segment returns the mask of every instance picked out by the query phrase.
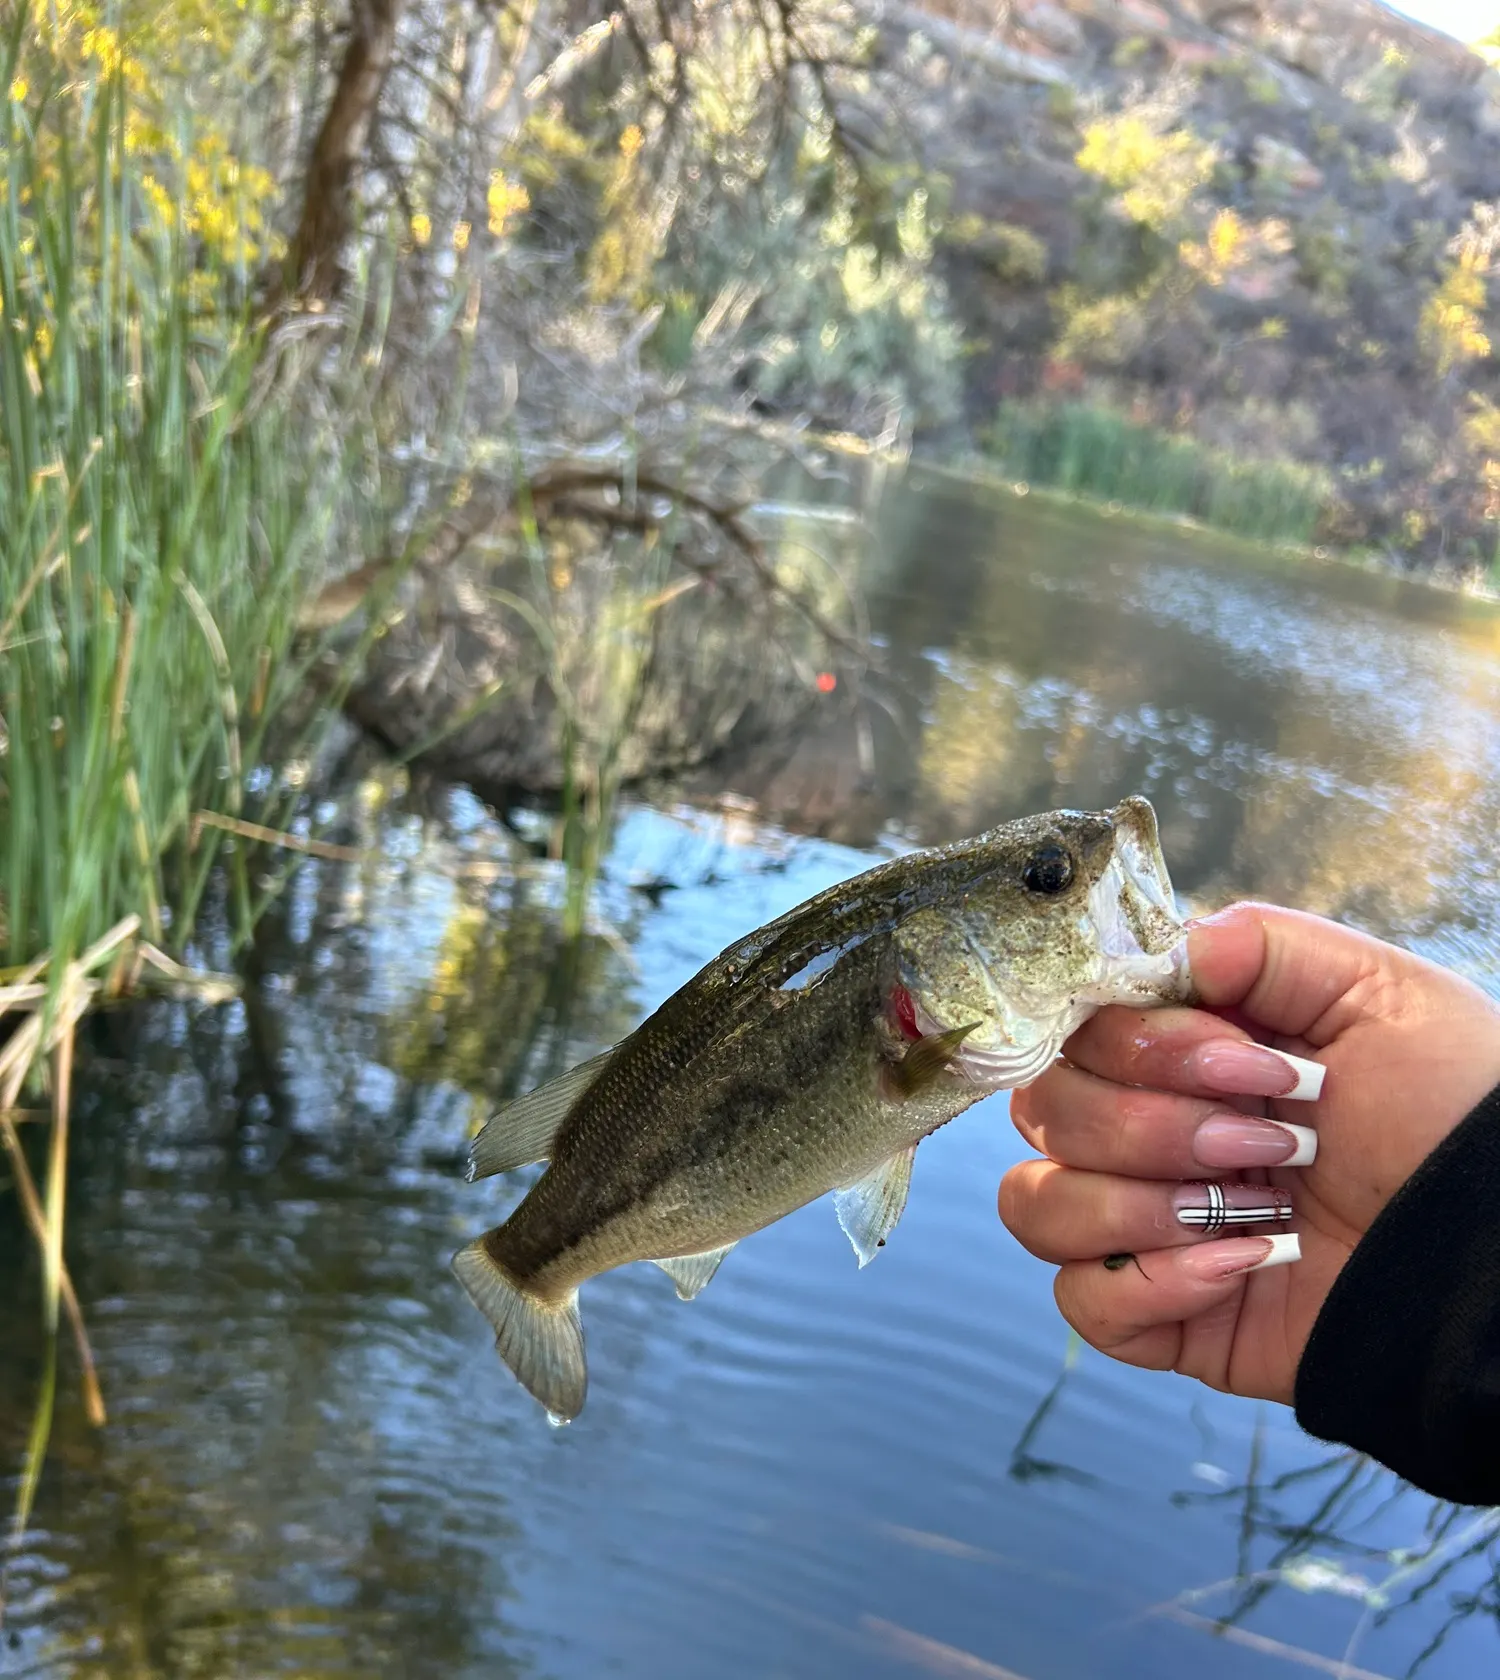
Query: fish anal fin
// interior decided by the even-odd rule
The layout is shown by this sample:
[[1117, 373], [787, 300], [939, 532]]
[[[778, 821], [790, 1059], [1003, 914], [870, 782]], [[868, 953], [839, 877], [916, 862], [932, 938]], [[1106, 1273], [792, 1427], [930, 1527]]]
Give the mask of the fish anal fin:
[[575, 1103], [601, 1073], [613, 1050], [591, 1059], [536, 1090], [505, 1105], [493, 1115], [471, 1142], [466, 1177], [471, 1181], [547, 1159], [557, 1131]]
[[961, 1049], [965, 1040], [981, 1023], [975, 1022], [964, 1026], [924, 1036], [912, 1042], [901, 1059], [886, 1065], [884, 1076], [891, 1094], [898, 1100], [914, 1095], [929, 1085], [948, 1069], [948, 1065]]
[[695, 1254], [654, 1259], [653, 1263], [660, 1267], [673, 1281], [680, 1299], [689, 1300], [696, 1296], [711, 1280], [723, 1260], [736, 1243], [731, 1243]]
[[852, 1244], [862, 1268], [874, 1258], [901, 1217], [908, 1197], [912, 1164], [916, 1149], [915, 1143], [889, 1158], [859, 1180], [834, 1192], [835, 1209], [840, 1223]]
[[585, 1349], [575, 1290], [559, 1305], [544, 1304], [513, 1283], [488, 1250], [484, 1237], [464, 1247], [453, 1257], [452, 1268], [473, 1301], [495, 1329], [497, 1350], [518, 1381], [543, 1405], [553, 1423], [568, 1423], [582, 1410], [587, 1388]]

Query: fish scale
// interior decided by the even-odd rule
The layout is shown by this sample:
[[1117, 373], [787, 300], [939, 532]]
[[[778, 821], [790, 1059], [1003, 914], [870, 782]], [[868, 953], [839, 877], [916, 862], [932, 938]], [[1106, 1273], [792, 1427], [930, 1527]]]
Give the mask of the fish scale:
[[508, 1220], [454, 1257], [458, 1276], [495, 1328], [498, 1349], [520, 1381], [562, 1422], [582, 1408], [587, 1379], [576, 1291], [593, 1274], [648, 1258], [669, 1270], [684, 1298], [698, 1293], [734, 1243], [829, 1191], [862, 1264], [883, 1244], [904, 1208], [914, 1145], [988, 1093], [1036, 1077], [1080, 1022], [1107, 1001], [1151, 1006], [1187, 995], [1181, 936], [1150, 805], [1134, 798], [1105, 813], [1054, 812], [1004, 825], [972, 840], [900, 857], [823, 893], [728, 948], [611, 1052], [497, 1113], [473, 1144], [471, 1177], [545, 1158], [550, 1164]]
[[[884, 1001], [898, 974], [893, 937], [878, 934], [863, 942], [806, 992], [772, 994], [762, 1002], [755, 1060], [747, 1066], [737, 1035], [658, 1081], [653, 1057], [589, 1093], [559, 1134], [549, 1172], [490, 1244], [489, 1253], [508, 1275], [543, 1299], [559, 1299], [585, 1278], [620, 1261], [614, 1257], [653, 1258], [690, 1253], [738, 1240], [838, 1185], [851, 1181], [961, 1112], [985, 1093], [957, 1074], [944, 1073], [907, 1102], [884, 1097], [878, 1074], [899, 1052], [897, 1036], [885, 1020]], [[599, 1177], [600, 1160], [614, 1163], [606, 1181]]]

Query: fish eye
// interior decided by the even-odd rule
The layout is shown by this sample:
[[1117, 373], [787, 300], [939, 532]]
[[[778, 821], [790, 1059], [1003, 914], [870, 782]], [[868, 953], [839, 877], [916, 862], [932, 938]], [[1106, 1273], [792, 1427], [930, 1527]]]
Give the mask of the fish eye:
[[1065, 890], [1073, 879], [1073, 860], [1066, 848], [1056, 843], [1049, 843], [1038, 848], [1027, 861], [1022, 870], [1022, 882], [1029, 891], [1041, 895], [1054, 895]]

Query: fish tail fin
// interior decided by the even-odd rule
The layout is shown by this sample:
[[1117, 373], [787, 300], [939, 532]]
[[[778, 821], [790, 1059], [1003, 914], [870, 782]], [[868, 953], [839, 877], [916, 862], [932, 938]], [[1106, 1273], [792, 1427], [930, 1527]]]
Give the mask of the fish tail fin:
[[452, 1268], [473, 1301], [495, 1329], [497, 1350], [518, 1381], [544, 1406], [554, 1424], [568, 1423], [582, 1410], [587, 1388], [585, 1349], [575, 1289], [561, 1305], [548, 1306], [524, 1291], [507, 1276], [487, 1247], [487, 1239], [481, 1238], [467, 1245], [454, 1256]]

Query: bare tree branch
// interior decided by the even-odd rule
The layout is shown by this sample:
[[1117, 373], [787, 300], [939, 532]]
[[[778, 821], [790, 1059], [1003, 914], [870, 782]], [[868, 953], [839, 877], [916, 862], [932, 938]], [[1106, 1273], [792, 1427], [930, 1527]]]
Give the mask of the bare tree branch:
[[405, 0], [353, 0], [348, 41], [332, 97], [308, 162], [300, 221], [291, 245], [287, 271], [290, 290], [306, 301], [327, 301], [336, 295], [341, 281], [341, 255], [352, 226], [352, 195], [357, 169], [389, 68]]

